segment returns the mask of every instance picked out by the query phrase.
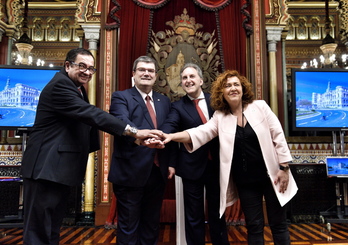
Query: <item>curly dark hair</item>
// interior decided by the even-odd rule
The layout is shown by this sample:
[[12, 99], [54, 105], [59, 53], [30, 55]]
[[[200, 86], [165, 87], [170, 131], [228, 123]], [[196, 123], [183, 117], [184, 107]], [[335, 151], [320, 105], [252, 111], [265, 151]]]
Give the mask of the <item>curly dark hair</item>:
[[254, 99], [254, 94], [252, 90], [252, 85], [245, 76], [240, 75], [238, 71], [234, 70], [226, 70], [226, 71], [219, 75], [216, 80], [212, 83], [211, 94], [211, 107], [215, 110], [219, 110], [227, 114], [230, 113], [230, 109], [229, 105], [226, 100], [225, 100], [223, 95], [223, 91], [227, 82], [227, 79], [232, 77], [236, 77], [240, 80], [242, 87], [243, 94], [242, 97], [242, 103], [244, 107], [244, 105], [252, 103]]

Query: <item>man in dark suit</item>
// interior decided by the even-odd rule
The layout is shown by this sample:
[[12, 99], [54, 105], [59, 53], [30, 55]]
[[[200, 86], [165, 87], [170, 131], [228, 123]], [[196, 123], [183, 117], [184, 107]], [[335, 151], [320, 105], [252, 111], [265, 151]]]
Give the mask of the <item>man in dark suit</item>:
[[[185, 228], [186, 241], [188, 245], [205, 245], [205, 215], [204, 208], [205, 204], [204, 193], [204, 188], [206, 191], [206, 196], [208, 212], [208, 220], [211, 239], [213, 245], [225, 245], [229, 244], [228, 239], [225, 218], [219, 218], [220, 193], [219, 182], [219, 143], [217, 138], [190, 154], [186, 149], [182, 143], [179, 147], [176, 162], [176, 174], [182, 178], [184, 198]], [[187, 94], [178, 101], [173, 103], [171, 111], [165, 123], [160, 129], [167, 133], [171, 133], [184, 130], [198, 126], [207, 121], [212, 116], [213, 111], [210, 105], [210, 95], [202, 91], [203, 77], [200, 67], [192, 63], [186, 63], [181, 71], [181, 82], [182, 87]], [[197, 109], [195, 102], [196, 100], [199, 108]]]
[[77, 48], [69, 51], [61, 71], [57, 73], [45, 87], [40, 95], [34, 127], [30, 133], [28, 143], [23, 156], [21, 172], [23, 178], [24, 194], [24, 226], [23, 239], [25, 245], [58, 245], [60, 229], [65, 213], [70, 187], [82, 184], [84, 178], [89, 153], [99, 149], [99, 140], [98, 129], [116, 135], [124, 134], [143, 139], [151, 135], [158, 136], [158, 131], [142, 130], [138, 131], [123, 121], [112, 116], [108, 113], [90, 104], [84, 86], [89, 82], [96, 71], [94, 67], [95, 61], [91, 52], [85, 49]]
[[[140, 144], [144, 142], [125, 136], [115, 136], [114, 141], [114, 150], [108, 180], [113, 183], [113, 189], [117, 199], [117, 213], [118, 217], [117, 240], [117, 245], [156, 245], [159, 234], [159, 230], [160, 212], [165, 188], [166, 180], [174, 175], [174, 167], [168, 167], [168, 163], [162, 160], [165, 150], [150, 149]], [[113, 93], [110, 109], [111, 114], [121, 119], [130, 125], [139, 129], [150, 128], [159, 128], [166, 118], [170, 110], [171, 104], [169, 98], [165, 96], [153, 91], [152, 88], [156, 80], [156, 62], [152, 58], [145, 56], [141, 56], [133, 63], [133, 77], [135, 86], [124, 91], [117, 91]]]

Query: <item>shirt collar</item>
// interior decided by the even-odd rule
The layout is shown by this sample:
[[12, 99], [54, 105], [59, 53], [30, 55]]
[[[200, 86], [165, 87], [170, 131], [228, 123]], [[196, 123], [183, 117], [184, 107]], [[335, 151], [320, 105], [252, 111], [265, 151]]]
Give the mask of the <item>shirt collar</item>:
[[201, 91], [200, 95], [196, 98], [194, 98], [187, 94], [187, 95], [191, 100], [200, 99], [205, 99], [205, 97], [203, 91]]
[[147, 95], [149, 95], [152, 101], [153, 101], [153, 90], [151, 90], [149, 94], [143, 93], [145, 92], [143, 92], [135, 86], [134, 86], [140, 94], [142, 97], [144, 101]]

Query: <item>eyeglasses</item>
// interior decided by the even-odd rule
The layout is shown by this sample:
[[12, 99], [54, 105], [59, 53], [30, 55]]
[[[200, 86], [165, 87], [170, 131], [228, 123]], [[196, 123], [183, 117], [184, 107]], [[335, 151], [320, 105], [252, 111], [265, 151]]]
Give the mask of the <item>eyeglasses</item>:
[[87, 70], [91, 73], [89, 74], [93, 74], [98, 70], [92, 66], [88, 67], [87, 66], [86, 64], [82, 63], [76, 64], [78, 63], [73, 62], [69, 62], [73, 65], [75, 65], [79, 66], [79, 70], [82, 72], [86, 72]]
[[150, 74], [154, 74], [156, 72], [155, 69], [152, 69], [140, 68], [135, 69], [141, 73], [145, 73], [146, 71]]

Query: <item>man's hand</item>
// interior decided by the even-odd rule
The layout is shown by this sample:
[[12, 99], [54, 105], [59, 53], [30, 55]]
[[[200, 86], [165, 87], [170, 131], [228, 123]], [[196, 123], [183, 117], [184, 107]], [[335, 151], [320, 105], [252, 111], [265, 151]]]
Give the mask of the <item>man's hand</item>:
[[168, 170], [168, 179], [172, 179], [175, 174], [175, 168], [171, 167], [169, 167]]
[[145, 129], [141, 130], [138, 130], [134, 137], [138, 139], [155, 138], [162, 138], [163, 136], [163, 132], [159, 130], [154, 130]]

